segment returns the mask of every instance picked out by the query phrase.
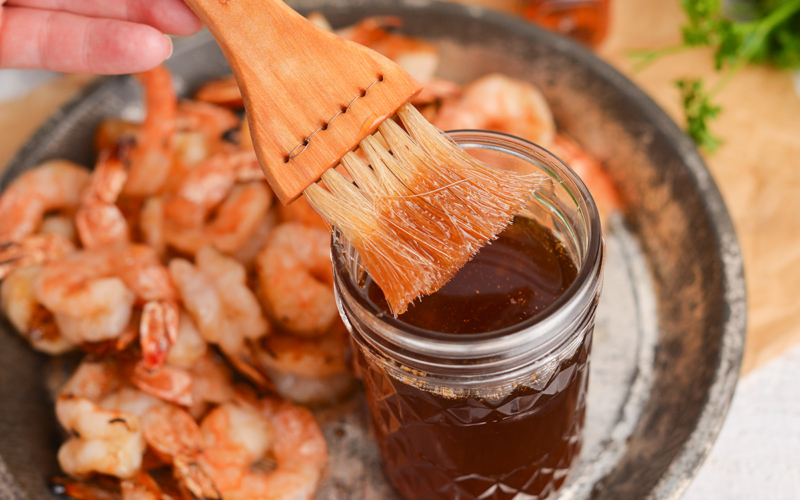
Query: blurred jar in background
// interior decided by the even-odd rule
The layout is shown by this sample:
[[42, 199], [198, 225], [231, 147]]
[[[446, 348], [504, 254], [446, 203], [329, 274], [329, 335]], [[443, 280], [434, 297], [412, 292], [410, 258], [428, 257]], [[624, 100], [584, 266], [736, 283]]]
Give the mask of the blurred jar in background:
[[527, 19], [544, 27], [576, 39], [586, 44], [594, 47], [600, 44], [606, 36], [608, 30], [609, 10], [609, 0], [520, 0], [523, 15]]

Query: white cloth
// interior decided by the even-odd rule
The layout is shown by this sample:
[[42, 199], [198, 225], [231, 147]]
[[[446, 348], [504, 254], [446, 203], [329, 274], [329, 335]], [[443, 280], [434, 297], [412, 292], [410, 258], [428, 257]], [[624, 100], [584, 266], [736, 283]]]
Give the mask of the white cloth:
[[708, 458], [681, 500], [750, 500], [757, 499], [780, 500], [800, 500], [800, 346], [796, 346], [783, 355], [740, 380], [728, 415]]

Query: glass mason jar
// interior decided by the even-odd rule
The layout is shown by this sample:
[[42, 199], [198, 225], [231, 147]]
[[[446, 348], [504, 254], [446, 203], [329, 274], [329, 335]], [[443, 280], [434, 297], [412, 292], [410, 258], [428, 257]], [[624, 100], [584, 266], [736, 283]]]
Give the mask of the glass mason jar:
[[547, 178], [524, 212], [517, 217], [529, 217], [557, 237], [577, 268], [577, 278], [555, 302], [536, 315], [511, 327], [486, 333], [463, 335], [428, 331], [405, 324], [372, 303], [364, 291], [365, 275], [357, 254], [339, 232], [334, 232], [333, 256], [336, 297], [340, 312], [354, 339], [357, 368], [363, 379], [373, 424], [388, 478], [408, 500], [495, 499], [543, 499], [563, 484], [581, 447], [590, 351], [595, 312], [602, 285], [603, 243], [597, 210], [586, 187], [566, 165], [545, 150], [523, 140], [502, 134], [482, 131], [459, 131], [448, 134], [461, 146], [491, 166], [526, 172], [537, 172]]

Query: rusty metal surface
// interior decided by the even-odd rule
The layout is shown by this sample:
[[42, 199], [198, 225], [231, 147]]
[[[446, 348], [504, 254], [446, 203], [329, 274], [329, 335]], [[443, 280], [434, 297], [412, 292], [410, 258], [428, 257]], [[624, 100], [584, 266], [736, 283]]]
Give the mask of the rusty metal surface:
[[[693, 145], [649, 98], [622, 76], [578, 45], [514, 19], [472, 7], [416, 1], [403, 3], [388, 0], [358, 3], [343, 0], [294, 2], [302, 11], [322, 10], [334, 25], [345, 25], [367, 15], [396, 14], [406, 19], [405, 31], [435, 41], [443, 52], [440, 75], [464, 82], [494, 70], [532, 81], [542, 88], [560, 125], [607, 165], [626, 202], [626, 215], [613, 218], [607, 236], [606, 286], [598, 313], [590, 381], [585, 445], [579, 464], [559, 499], [675, 499], [680, 496], [710, 448], [722, 422], [736, 383], [744, 343], [745, 301], [741, 257], [731, 223], [715, 185]], [[45, 385], [45, 357], [32, 352], [5, 321], [0, 326], [0, 499], [39, 500], [50, 496], [45, 483], [57, 470], [55, 455], [60, 437]], [[61, 157], [92, 165], [91, 138], [98, 121], [109, 115], [137, 116], [142, 114], [138, 87], [127, 77], [100, 80], [53, 117], [21, 151], [0, 180], [4, 188], [12, 177], [46, 159]], [[376, 449], [370, 437], [362, 396], [358, 395], [343, 405], [319, 412], [332, 452], [329, 473], [316, 499], [396, 499], [383, 479]], [[175, 73], [179, 91], [186, 94], [202, 82], [229, 72], [221, 53], [205, 33], [179, 44], [169, 65]]]

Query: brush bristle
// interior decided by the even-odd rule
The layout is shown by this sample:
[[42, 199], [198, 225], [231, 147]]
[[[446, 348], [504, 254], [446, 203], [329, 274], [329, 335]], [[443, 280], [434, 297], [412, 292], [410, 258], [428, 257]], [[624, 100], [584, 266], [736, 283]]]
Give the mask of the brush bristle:
[[542, 180], [539, 176], [518, 174], [488, 167], [467, 153], [424, 119], [413, 106], [406, 104], [397, 113], [408, 134], [395, 122], [388, 120], [379, 126], [380, 140], [370, 136], [361, 141], [360, 148], [366, 162], [353, 152], [345, 156], [341, 162], [358, 187], [333, 169], [321, 176], [327, 190], [316, 183], [305, 190], [309, 201], [327, 222], [339, 228], [359, 254], [367, 271], [381, 288], [394, 315], [402, 314], [415, 299], [437, 291], [488, 242], [496, 237], [525, 205]]

